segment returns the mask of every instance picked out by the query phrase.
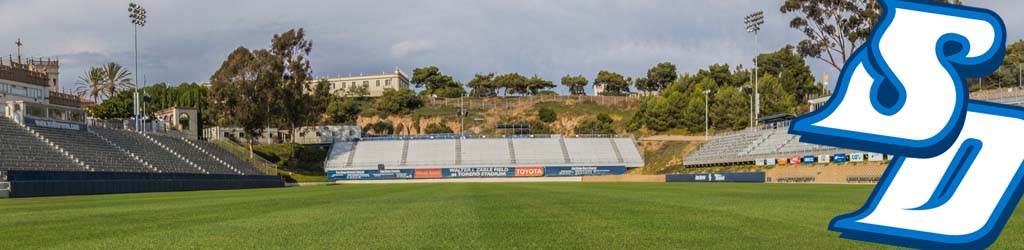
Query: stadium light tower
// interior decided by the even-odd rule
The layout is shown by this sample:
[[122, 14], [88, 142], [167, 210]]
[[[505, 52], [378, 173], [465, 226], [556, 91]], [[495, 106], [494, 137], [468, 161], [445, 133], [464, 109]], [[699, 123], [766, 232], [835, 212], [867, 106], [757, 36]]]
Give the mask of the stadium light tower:
[[709, 108], [708, 101], [710, 90], [704, 90], [703, 92], [705, 95], [705, 141], [707, 141], [709, 136], [709, 118], [708, 114]]
[[755, 48], [754, 67], [755, 71], [754, 74], [754, 104], [755, 102], [754, 114], [755, 120], [759, 118], [760, 110], [760, 103], [758, 87], [759, 73], [759, 68], [757, 56], [759, 52], [758, 45], [758, 33], [762, 24], [764, 24], [763, 11], [757, 11], [744, 18], [745, 30], [749, 33], [754, 33], [754, 39]]
[[136, 77], [134, 77], [135, 84], [134, 103], [135, 127], [138, 132], [143, 125], [141, 122], [139, 92], [140, 87], [138, 83], [138, 40], [137, 36], [139, 27], [144, 27], [146, 20], [146, 10], [141, 5], [133, 3], [129, 3], [129, 7], [128, 10], [130, 14], [129, 16], [133, 25], [135, 43], [134, 41], [135, 57], [135, 71]]

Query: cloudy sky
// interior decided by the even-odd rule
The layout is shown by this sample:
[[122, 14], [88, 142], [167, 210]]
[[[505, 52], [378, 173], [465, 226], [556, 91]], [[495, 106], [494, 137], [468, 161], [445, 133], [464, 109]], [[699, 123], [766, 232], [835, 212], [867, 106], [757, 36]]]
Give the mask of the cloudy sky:
[[[766, 22], [760, 36], [760, 50], [770, 51], [799, 41], [803, 35], [787, 27], [789, 17], [778, 12], [782, 0], [572, 0], [562, 1], [540, 0], [492, 1], [452, 0], [412, 1], [329, 1], [296, 0], [288, 1], [243, 0], [235, 1], [181, 0], [172, 1], [139, 0], [148, 11], [148, 24], [139, 32], [141, 70], [150, 83], [206, 82], [233, 49], [239, 46], [267, 48], [272, 34], [303, 26], [314, 43], [311, 58], [314, 74], [320, 76], [381, 73], [397, 66], [411, 74], [412, 68], [434, 65], [465, 83], [477, 72], [521, 72], [555, 80], [566, 74], [582, 74], [591, 80], [598, 70], [606, 69], [632, 76], [641, 76], [654, 64], [664, 61], [674, 62], [682, 72], [693, 72], [712, 63], [750, 64], [754, 51], [753, 36], [743, 31], [742, 17], [756, 10], [765, 10]], [[16, 54], [15, 40], [22, 38], [23, 56], [60, 58], [61, 62], [61, 88], [73, 89], [75, 80], [89, 67], [112, 61], [129, 67], [133, 65], [133, 35], [125, 1], [0, 0], [0, 54]], [[1019, 1], [965, 0], [968, 4], [992, 9], [1000, 13], [1020, 11]], [[1024, 39], [1024, 16], [1004, 14], [1009, 41]], [[808, 59], [820, 81], [821, 74], [837, 75], [835, 71], [814, 59]]]

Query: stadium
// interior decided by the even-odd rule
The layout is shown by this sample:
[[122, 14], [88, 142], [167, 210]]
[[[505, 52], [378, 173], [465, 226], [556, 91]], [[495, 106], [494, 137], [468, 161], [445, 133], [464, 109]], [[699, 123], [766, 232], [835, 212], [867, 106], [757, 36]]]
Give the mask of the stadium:
[[[406, 8], [381, 2], [367, 5], [325, 3], [317, 10], [353, 8], [347, 15], [307, 15], [294, 22], [281, 16], [255, 17], [261, 10], [245, 9], [216, 18], [267, 18], [274, 30], [253, 40], [234, 31], [255, 25], [236, 23], [222, 35], [195, 38], [229, 43], [184, 51], [169, 48], [193, 45], [160, 41], [140, 52], [138, 37], [175, 38], [195, 34], [175, 30], [190, 23], [156, 18], [157, 35], [147, 34], [147, 10], [137, 3], [128, 5], [134, 43], [97, 39], [133, 49], [112, 53], [66, 53], [66, 47], [16, 38], [16, 52], [0, 65], [0, 249], [892, 249], [885, 245], [845, 239], [829, 228], [831, 219], [861, 209], [886, 176], [895, 155], [809, 143], [789, 131], [795, 119], [827, 106], [838, 80], [828, 78], [866, 38], [837, 33], [825, 38], [803, 32], [820, 28], [807, 21], [842, 19], [861, 33], [870, 33], [872, 24], [857, 18], [878, 18], [882, 11], [852, 0], [852, 8], [822, 12], [803, 1], [767, 1], [748, 6], [711, 6], [692, 21], [696, 23], [725, 16], [744, 27], [714, 38], [715, 44], [684, 48], [686, 55], [667, 55], [678, 51], [632, 41], [627, 47], [565, 38], [561, 26], [520, 19], [504, 23], [511, 32], [555, 29], [549, 36], [582, 44], [560, 44], [556, 50], [512, 46], [513, 56], [492, 54], [489, 47], [434, 38], [456, 36], [467, 30], [492, 37], [472, 43], [536, 43], [510, 38], [485, 22], [488, 32], [431, 19], [411, 19], [382, 10]], [[1024, 108], [1024, 40], [1007, 41], [1004, 61], [992, 75], [962, 79], [970, 99]], [[553, 3], [544, 11], [512, 9], [508, 12], [548, 21], [575, 16], [559, 12], [568, 6], [595, 17], [609, 6]], [[1024, 249], [1024, 218], [1010, 217], [993, 249]], [[611, 51], [611, 61], [595, 55], [564, 65], [554, 51], [583, 49], [592, 46]], [[144, 3], [158, 13], [195, 12], [196, 6]], [[776, 48], [762, 53], [757, 37], [762, 25], [782, 34], [766, 34]], [[380, 42], [373, 39], [416, 33], [424, 39]], [[632, 4], [619, 7], [645, 16], [660, 13]], [[494, 12], [482, 3], [462, 3], [473, 13]], [[739, 35], [751, 35], [751, 51], [733, 44]], [[425, 24], [437, 25], [454, 31], [419, 34]], [[682, 8], [692, 4], [654, 1], [658, 8]], [[379, 14], [414, 31], [399, 29], [374, 17]], [[322, 21], [328, 16], [342, 28], [310, 25]], [[23, 46], [36, 54], [55, 56], [22, 58]], [[816, 39], [847, 39], [843, 47]], [[807, 51], [811, 42], [833, 51]], [[440, 13], [452, 5], [422, 7]], [[491, 59], [465, 58], [466, 50]], [[73, 5], [98, 12], [108, 7]], [[523, 55], [532, 49], [553, 55]], [[708, 32], [680, 26], [693, 34]], [[219, 3], [211, 3], [211, 9], [228, 8]], [[628, 59], [637, 54], [656, 58]], [[280, 31], [282, 23], [297, 28]], [[103, 19], [82, 22], [104, 25]]]

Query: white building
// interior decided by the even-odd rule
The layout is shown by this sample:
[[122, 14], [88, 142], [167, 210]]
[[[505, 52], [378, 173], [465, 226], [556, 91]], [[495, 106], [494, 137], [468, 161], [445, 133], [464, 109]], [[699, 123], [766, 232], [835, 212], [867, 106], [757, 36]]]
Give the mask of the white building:
[[49, 81], [48, 76], [44, 73], [32, 71], [23, 65], [17, 63], [11, 62], [7, 65], [0, 65], [0, 110], [6, 109], [6, 103], [16, 101], [21, 101], [29, 103], [36, 103], [49, 104]]
[[310, 84], [317, 84], [322, 80], [327, 80], [330, 85], [330, 91], [335, 94], [344, 96], [349, 91], [358, 87], [366, 87], [369, 97], [374, 97], [381, 96], [385, 89], [408, 89], [410, 86], [410, 79], [406, 74], [396, 67], [393, 73], [385, 73], [374, 75], [363, 75], [342, 77], [326, 78], [319, 78], [310, 81]]

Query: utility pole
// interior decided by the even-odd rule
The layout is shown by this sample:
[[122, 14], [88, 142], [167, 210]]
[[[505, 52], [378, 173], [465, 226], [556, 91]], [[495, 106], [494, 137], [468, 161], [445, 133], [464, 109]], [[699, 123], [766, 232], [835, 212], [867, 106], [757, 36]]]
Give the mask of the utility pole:
[[460, 138], [465, 139], [464, 126], [465, 125], [464, 121], [466, 114], [467, 113], [464, 107], [464, 96], [460, 98], [460, 109], [458, 114], [460, 118]]
[[135, 71], [136, 77], [134, 77], [135, 84], [134, 103], [135, 128], [138, 132], [142, 126], [141, 121], [139, 93], [138, 74], [138, 27], [144, 27], [146, 20], [146, 10], [141, 5], [133, 3], [129, 3], [129, 16], [133, 25], [134, 32], [135, 64]]
[[763, 11], [757, 11], [743, 18], [747, 33], [754, 33], [755, 52], [754, 63], [755, 63], [754, 80], [754, 96], [755, 108], [754, 113], [755, 119], [759, 118], [760, 110], [760, 103], [758, 87], [759, 75], [759, 68], [758, 55], [759, 51], [758, 44], [758, 33], [760, 29], [760, 25], [764, 24]]
[[705, 95], [705, 141], [707, 141], [709, 136], [709, 118], [708, 114], [709, 110], [709, 106], [708, 101], [710, 90], [704, 90], [703, 92]]

